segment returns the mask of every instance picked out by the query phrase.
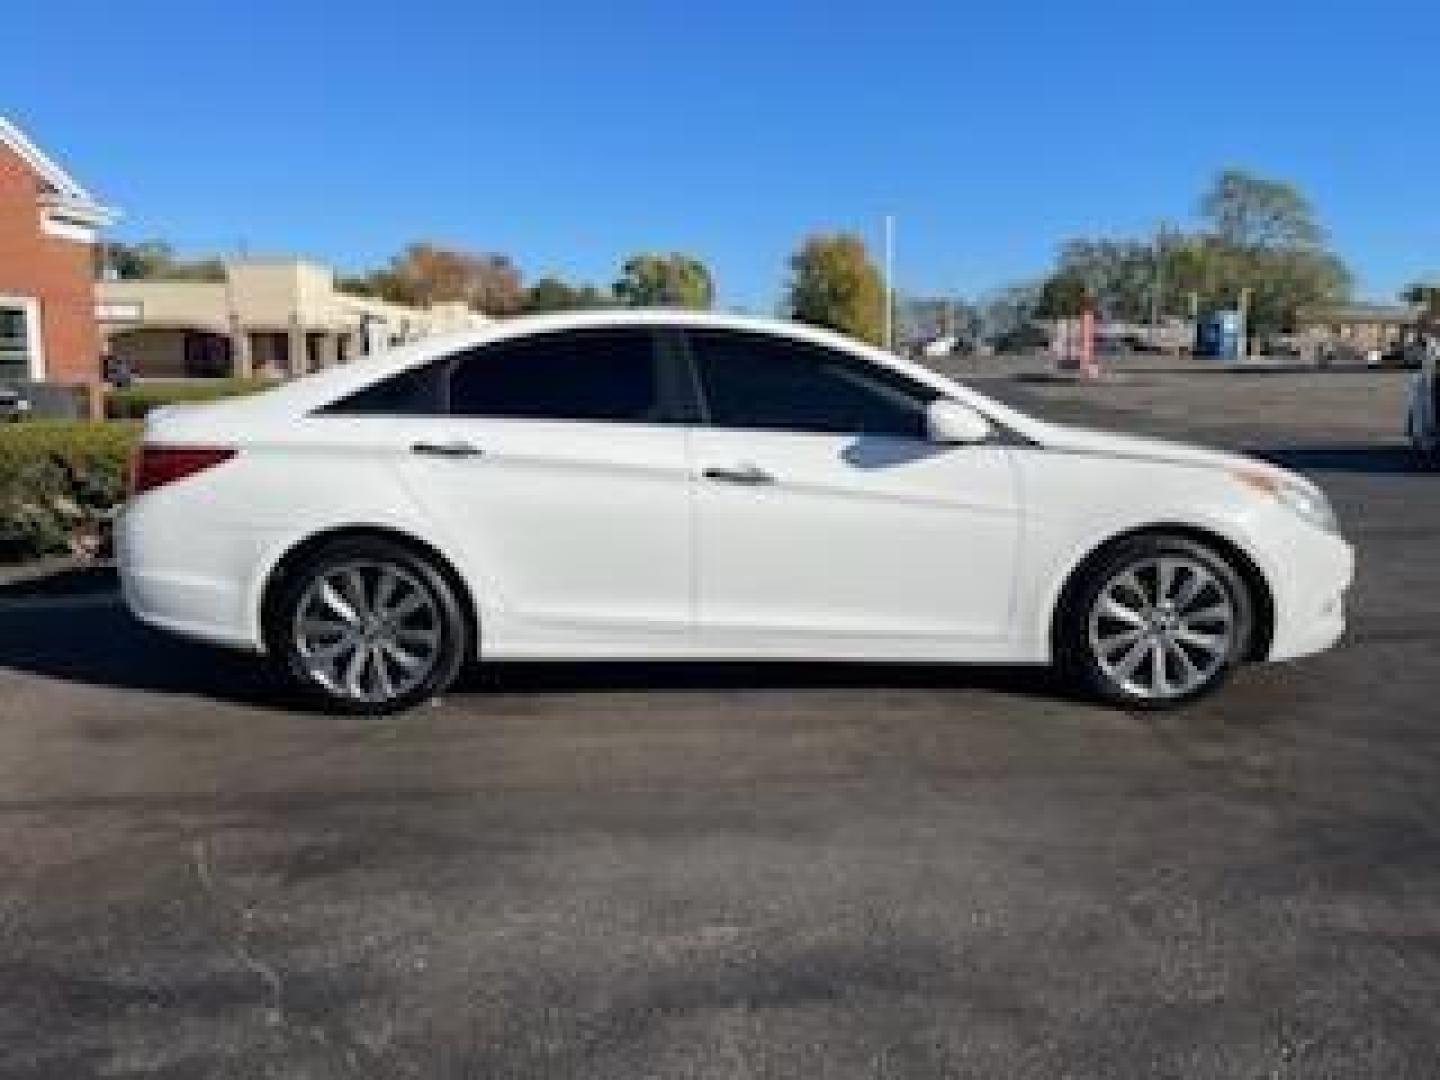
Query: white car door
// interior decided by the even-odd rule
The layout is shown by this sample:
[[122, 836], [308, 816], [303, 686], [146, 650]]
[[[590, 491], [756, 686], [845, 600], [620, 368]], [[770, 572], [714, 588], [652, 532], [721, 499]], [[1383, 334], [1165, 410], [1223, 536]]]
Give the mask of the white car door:
[[926, 405], [938, 392], [862, 358], [770, 335], [714, 329], [687, 332], [708, 422], [693, 434], [697, 535], [697, 628], [701, 641], [714, 651], [768, 651], [776, 654], [963, 658], [1009, 635], [1020, 526], [1016, 482], [1007, 447], [999, 442], [962, 446], [933, 444], [923, 438]]
[[694, 400], [674, 396], [653, 335], [644, 327], [562, 331], [497, 342], [452, 359], [445, 415], [408, 421], [403, 474], [414, 498], [464, 555], [486, 595], [479, 600], [490, 621], [482, 630], [483, 647], [491, 655], [577, 656], [676, 651], [688, 640], [691, 618], [691, 501], [684, 408]]

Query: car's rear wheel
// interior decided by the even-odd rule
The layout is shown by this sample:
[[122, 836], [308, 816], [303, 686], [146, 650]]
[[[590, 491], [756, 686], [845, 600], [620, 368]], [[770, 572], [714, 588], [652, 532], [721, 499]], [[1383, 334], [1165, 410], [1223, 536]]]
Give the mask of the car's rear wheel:
[[312, 553], [285, 575], [267, 617], [267, 642], [270, 653], [294, 687], [329, 708], [349, 713], [382, 714], [403, 710], [445, 691], [459, 672], [468, 648], [468, 630], [455, 588], [440, 567], [408, 547], [379, 537], [343, 538]]
[[1220, 552], [1181, 536], [1156, 534], [1136, 536], [1117, 544], [1090, 563], [1069, 593], [1057, 627], [1056, 654], [1063, 672], [1083, 690], [1108, 702], [1144, 709], [1164, 708], [1196, 699], [1218, 688], [1248, 652], [1253, 626], [1253, 600], [1240, 572]]

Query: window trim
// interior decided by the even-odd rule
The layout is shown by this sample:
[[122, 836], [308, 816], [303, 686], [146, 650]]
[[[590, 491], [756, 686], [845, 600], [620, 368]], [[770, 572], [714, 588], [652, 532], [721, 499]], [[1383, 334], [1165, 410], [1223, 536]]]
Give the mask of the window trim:
[[[474, 345], [439, 359], [445, 367], [441, 385], [442, 415], [457, 420], [556, 424], [560, 423], [618, 425], [638, 427], [671, 428], [694, 426], [699, 420], [699, 399], [695, 396], [682, 367], [683, 361], [665, 332], [671, 328], [644, 324], [617, 324], [571, 327], [512, 335]], [[655, 377], [656, 403], [664, 419], [652, 420], [509, 416], [455, 412], [453, 408], [452, 380], [457, 368], [469, 357], [497, 348], [520, 344], [531, 344], [549, 338], [611, 334], [627, 333], [646, 338]]]
[[[428, 358], [391, 372], [362, 386], [353, 388], [341, 395], [311, 410], [309, 415], [318, 418], [333, 417], [344, 419], [368, 418], [391, 419], [415, 419], [445, 417], [449, 415], [448, 365], [451, 358], [448, 354]], [[343, 407], [343, 403], [351, 400], [390, 381], [415, 376], [423, 373], [434, 382], [436, 408], [430, 411], [417, 412], [354, 410]]]
[[691, 327], [680, 325], [663, 325], [655, 328], [655, 336], [661, 348], [668, 356], [668, 362], [675, 370], [675, 390], [684, 395], [689, 417], [688, 426], [710, 427], [714, 426], [707, 396], [705, 392], [698, 364], [690, 340]]
[[877, 368], [914, 391], [927, 410], [930, 403], [947, 396], [943, 391], [915, 379], [903, 372], [851, 352], [798, 338], [755, 330], [726, 327], [686, 326], [675, 328], [682, 340], [693, 392], [696, 396], [700, 426], [727, 432], [750, 432], [826, 438], [886, 438], [909, 441], [925, 441], [923, 437], [855, 432], [818, 431], [789, 427], [732, 426], [716, 423], [706, 390], [700, 362], [691, 336], [697, 333], [709, 333], [777, 342], [797, 350], [835, 359], [858, 370]]
[[[620, 425], [667, 428], [694, 426], [702, 422], [700, 398], [692, 377], [682, 342], [672, 327], [641, 325], [595, 325], [510, 335], [427, 358], [354, 389], [312, 411], [312, 415], [347, 418], [370, 417], [399, 419], [439, 418], [510, 423], [567, 423]], [[666, 419], [655, 421], [601, 419], [566, 417], [530, 417], [460, 413], [453, 410], [451, 383], [459, 365], [489, 349], [533, 342], [544, 338], [564, 335], [581, 336], [593, 333], [613, 333], [617, 330], [643, 337], [649, 342], [658, 406]], [[342, 403], [388, 381], [423, 374], [434, 382], [435, 409], [424, 412], [386, 412], [345, 409]]]

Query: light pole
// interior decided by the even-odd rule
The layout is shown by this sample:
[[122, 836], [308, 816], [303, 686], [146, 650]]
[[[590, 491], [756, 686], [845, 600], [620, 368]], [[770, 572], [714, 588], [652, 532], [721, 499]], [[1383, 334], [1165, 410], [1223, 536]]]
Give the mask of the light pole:
[[885, 348], [889, 351], [894, 352], [894, 290], [893, 283], [894, 261], [894, 243], [895, 221], [893, 214], [886, 214], [884, 218], [884, 300], [885, 304], [883, 330]]
[[1163, 312], [1165, 237], [1166, 224], [1162, 221], [1157, 228], [1154, 241], [1154, 279], [1152, 287], [1150, 322], [1152, 327], [1158, 328]]

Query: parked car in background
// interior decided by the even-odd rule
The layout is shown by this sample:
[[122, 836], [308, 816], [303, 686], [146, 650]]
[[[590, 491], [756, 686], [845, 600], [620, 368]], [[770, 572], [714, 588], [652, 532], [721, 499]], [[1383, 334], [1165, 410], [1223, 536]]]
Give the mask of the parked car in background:
[[1301, 341], [1294, 335], [1276, 333], [1264, 337], [1257, 342], [1256, 352], [1260, 355], [1274, 359], [1296, 360], [1302, 357], [1304, 353]]
[[24, 419], [30, 414], [32, 407], [29, 397], [21, 388], [14, 386], [0, 385], [0, 422], [14, 422]]
[[910, 350], [912, 358], [937, 359], [949, 357], [970, 355], [974, 350], [974, 343], [957, 335], [943, 335], [918, 342]]
[[1371, 366], [1388, 370], [1418, 370], [1421, 366], [1421, 350], [1408, 343], [1395, 342], [1390, 344], [1383, 350], [1379, 351]]
[[266, 654], [299, 687], [337, 710], [376, 713], [410, 706], [445, 689], [466, 660], [783, 659], [1054, 664], [1074, 683], [1105, 700], [1142, 709], [1178, 704], [1213, 690], [1244, 660], [1283, 660], [1326, 649], [1340, 637], [1353, 557], [1323, 493], [1306, 478], [1251, 459], [1171, 443], [1065, 427], [1020, 413], [913, 362], [816, 328], [687, 311], [592, 311], [509, 320], [323, 372], [253, 396], [150, 413], [117, 537], [125, 598], [140, 619], [182, 634]]
[[1419, 369], [1412, 378], [1407, 403], [1406, 431], [1415, 449], [1430, 465], [1440, 463], [1440, 377], [1437, 373], [1437, 359], [1435, 346], [1423, 350]]
[[993, 352], [997, 354], [1012, 353], [1027, 353], [1048, 350], [1051, 344], [1050, 331], [1043, 326], [1027, 323], [995, 336], [991, 343]]

